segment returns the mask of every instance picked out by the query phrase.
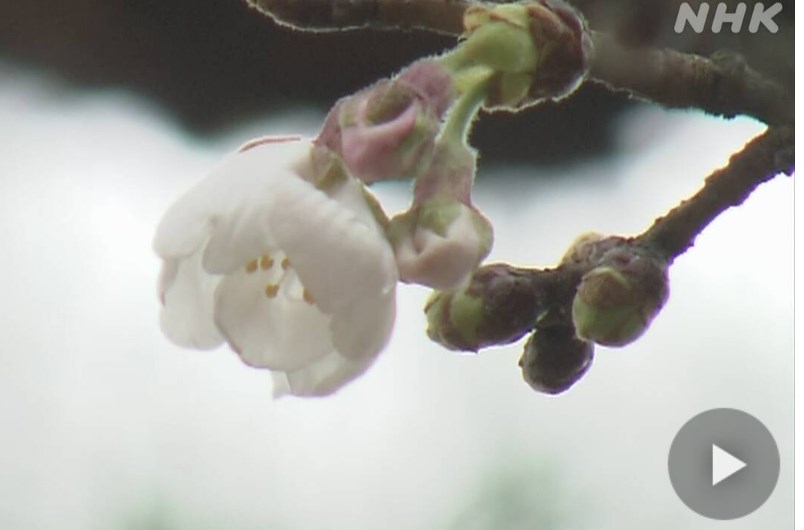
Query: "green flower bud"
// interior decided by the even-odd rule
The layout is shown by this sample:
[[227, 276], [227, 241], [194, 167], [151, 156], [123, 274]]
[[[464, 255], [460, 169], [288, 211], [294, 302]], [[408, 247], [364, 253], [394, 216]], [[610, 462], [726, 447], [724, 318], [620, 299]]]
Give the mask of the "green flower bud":
[[513, 110], [518, 109], [522, 102], [527, 100], [531, 89], [532, 77], [530, 74], [498, 73], [492, 77], [484, 105], [488, 109]]
[[428, 323], [428, 337], [451, 350], [475, 351], [488, 346], [506, 344], [517, 341], [533, 328], [538, 302], [531, 289], [531, 274], [503, 264], [485, 265], [474, 272], [468, 285], [455, 292], [434, 291], [425, 307]]
[[667, 263], [649, 255], [645, 250], [635, 246], [628, 245], [615, 248], [606, 253], [599, 265], [584, 275], [572, 303], [572, 317], [579, 337], [606, 346], [623, 346], [632, 342], [644, 333], [668, 298]]
[[452, 292], [434, 291], [424, 308], [428, 323], [427, 334], [430, 339], [452, 350], [471, 351], [478, 351], [478, 330], [483, 317], [483, 299], [471, 295], [465, 292]]
[[486, 66], [498, 72], [513, 73], [524, 73], [533, 72], [538, 62], [538, 52], [534, 45], [529, 29], [528, 8], [522, 4], [507, 4], [491, 8], [481, 5], [474, 5], [468, 9], [464, 19], [466, 40], [462, 46], [467, 56], [477, 64]]
[[559, 324], [536, 329], [525, 344], [523, 355], [519, 362], [525, 380], [535, 391], [550, 394], [557, 394], [566, 391], [587, 372], [592, 363], [594, 355], [594, 347], [593, 343], [579, 339], [571, 325]]
[[593, 51], [588, 29], [584, 20], [576, 10], [559, 0], [538, 0], [534, 1], [497, 5], [472, 5], [464, 14], [465, 40], [461, 47], [465, 56], [472, 64], [484, 66], [494, 71], [484, 105], [488, 109], [516, 110], [535, 104], [544, 99], [559, 99], [571, 93], [585, 78]]

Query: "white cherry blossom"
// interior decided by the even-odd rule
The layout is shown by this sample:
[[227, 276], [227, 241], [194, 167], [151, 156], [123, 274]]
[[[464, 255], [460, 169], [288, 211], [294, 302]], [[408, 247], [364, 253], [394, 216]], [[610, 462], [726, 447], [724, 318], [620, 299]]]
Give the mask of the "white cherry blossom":
[[153, 247], [164, 263], [158, 289], [162, 303], [161, 326], [168, 339], [181, 346], [209, 350], [226, 341], [246, 364], [273, 371], [275, 396], [287, 393], [304, 396], [329, 395], [365, 371], [388, 341], [395, 315], [395, 288], [398, 277], [394, 254], [361, 183], [343, 172], [338, 179], [318, 179], [313, 171], [311, 140], [292, 137], [258, 139], [243, 146], [169, 209], [158, 228]]

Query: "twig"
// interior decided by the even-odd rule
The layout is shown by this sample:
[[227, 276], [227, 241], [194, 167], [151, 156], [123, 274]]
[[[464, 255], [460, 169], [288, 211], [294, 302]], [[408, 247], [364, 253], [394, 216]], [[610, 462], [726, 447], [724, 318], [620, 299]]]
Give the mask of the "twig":
[[[589, 79], [616, 91], [625, 91], [636, 97], [672, 108], [697, 108], [719, 116], [732, 117], [742, 114], [753, 117], [769, 125], [793, 124], [794, 93], [754, 71], [736, 54], [720, 53], [708, 58], [667, 49], [632, 49], [617, 43], [615, 39], [603, 33], [593, 32], [593, 40], [596, 48]], [[463, 32], [462, 18], [464, 10], [474, 2], [467, 0], [245, 0], [250, 4], [279, 22], [302, 30], [329, 31], [358, 28], [369, 28], [394, 30], [419, 29], [457, 36]]]
[[[588, 370], [593, 356], [593, 343], [620, 346], [638, 339], [667, 300], [667, 270], [674, 260], [693, 245], [697, 236], [721, 213], [744, 202], [757, 187], [782, 172], [791, 175], [794, 169], [794, 92], [751, 69], [739, 55], [722, 51], [708, 58], [667, 49], [630, 49], [604, 33], [590, 32], [595, 49], [587, 80], [671, 108], [695, 108], [727, 118], [740, 114], [750, 116], [771, 126], [732, 156], [726, 166], [708, 175], [701, 190], [661, 217], [639, 236], [579, 239], [557, 267], [550, 269], [517, 268], [506, 264], [487, 264], [475, 270], [469, 283], [459, 291], [435, 292], [426, 306], [429, 338], [449, 348], [468, 351], [513, 342], [530, 333], [520, 364], [526, 381], [537, 391], [552, 393], [564, 392]], [[468, 0], [245, 0], [278, 22], [301, 29], [324, 31], [357, 28], [394, 29], [420, 29], [455, 35], [463, 33], [463, 11], [473, 3]]]
[[658, 103], [670, 108], [697, 108], [713, 114], [729, 118], [739, 114], [748, 115], [770, 125], [793, 123], [793, 94], [750, 68], [738, 55], [726, 52], [717, 53], [708, 59], [697, 55], [682, 53], [673, 50], [637, 49], [626, 48], [607, 35], [595, 31], [593, 38], [596, 53], [590, 73], [591, 78], [614, 90], [624, 90], [637, 97]]
[[[661, 218], [639, 236], [628, 238], [614, 236], [594, 241], [552, 269], [519, 268], [502, 263], [485, 265], [475, 271], [465, 293], [482, 301], [482, 315], [475, 333], [468, 340], [459, 328], [451, 329], [449, 314], [451, 304], [443, 303], [439, 306], [444, 315], [427, 315], [431, 325], [447, 322], [430, 337], [451, 349], [475, 351], [481, 348], [513, 342], [535, 329], [554, 327], [573, 328], [572, 305], [578, 288], [586, 274], [602, 264], [641, 257], [658, 264], [664, 270], [678, 256], [692, 246], [697, 236], [720, 214], [731, 207], [740, 205], [756, 187], [780, 173], [792, 174], [794, 167], [794, 131], [791, 126], [773, 127], [748, 143], [742, 150], [731, 157], [729, 164], [708, 176], [702, 189]], [[438, 296], [451, 297], [450, 292]], [[425, 311], [431, 311], [432, 303]]]
[[418, 29], [458, 36], [463, 30], [463, 12], [472, 3], [464, 0], [258, 0], [245, 0], [251, 5], [280, 23], [302, 30], [325, 31], [336, 31], [348, 29], [367, 28], [387, 30], [397, 30]]
[[[726, 117], [744, 113], [773, 126], [732, 157], [730, 164], [707, 177], [705, 186], [695, 195], [655, 222], [652, 227], [633, 241], [652, 247], [671, 261], [692, 245], [696, 236], [717, 216], [730, 207], [741, 204], [756, 187], [780, 172], [790, 173], [793, 167], [794, 103], [792, 92], [751, 69], [736, 55], [724, 52], [709, 58], [670, 50], [629, 49], [603, 33], [593, 32], [595, 51], [589, 78], [614, 90], [626, 91], [635, 96], [672, 108], [695, 108]], [[456, 35], [461, 34], [463, 12], [472, 2], [464, 0], [246, 0], [251, 4], [281, 22], [301, 29], [334, 30], [357, 27], [392, 29], [417, 28]]]
[[638, 237], [637, 241], [656, 249], [670, 262], [693, 245], [696, 237], [719, 215], [729, 208], [742, 204], [757, 187], [780, 173], [792, 174], [794, 167], [794, 128], [786, 126], [771, 128], [751, 141], [740, 151], [731, 157], [728, 165], [715, 171], [706, 178], [703, 188], [662, 217], [658, 218], [648, 230]]

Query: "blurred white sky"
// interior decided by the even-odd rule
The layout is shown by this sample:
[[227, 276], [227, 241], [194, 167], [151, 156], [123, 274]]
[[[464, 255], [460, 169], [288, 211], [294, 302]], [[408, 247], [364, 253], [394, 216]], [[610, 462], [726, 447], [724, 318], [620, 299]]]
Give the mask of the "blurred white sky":
[[[667, 452], [676, 430], [694, 414], [713, 407], [738, 407], [760, 418], [776, 437], [782, 454], [782, 475], [773, 496], [758, 512], [729, 524], [729, 529], [792, 528], [793, 300], [792, 179], [780, 177], [761, 187], [744, 206], [722, 215], [671, 269], [671, 301], [639, 342], [620, 350], [599, 348], [591, 372], [569, 392], [556, 398], [535, 394], [521, 379], [517, 362], [522, 344], [484, 351], [478, 356], [455, 355], [429, 342], [424, 333], [424, 289], [400, 285], [398, 319], [391, 345], [365, 376], [327, 400], [272, 399], [268, 374], [248, 368], [226, 349], [202, 353], [175, 348], [159, 333], [155, 280], [159, 265], [149, 245], [161, 212], [227, 152], [257, 133], [313, 132], [320, 117], [306, 113], [263, 119], [206, 145], [188, 139], [153, 109], [119, 94], [66, 92], [34, 76], [0, 71], [0, 237], [4, 244], [0, 338], [0, 528], [27, 530], [162, 529], [386, 529], [495, 528], [459, 522], [470, 508], [489, 514], [505, 499], [511, 529], [705, 529], [721, 527], [689, 511], [674, 495], [666, 473]], [[634, 234], [700, 186], [702, 178], [761, 128], [748, 120], [723, 121], [687, 114], [651, 110], [628, 116], [622, 127], [623, 157], [569, 167], [546, 184], [535, 167], [482, 167], [475, 201], [495, 225], [496, 241], [491, 260], [551, 267], [576, 235], [587, 230]], [[404, 209], [410, 197], [404, 184], [378, 187], [379, 199], [392, 211]], [[516, 523], [513, 511], [543, 514], [542, 524]]]

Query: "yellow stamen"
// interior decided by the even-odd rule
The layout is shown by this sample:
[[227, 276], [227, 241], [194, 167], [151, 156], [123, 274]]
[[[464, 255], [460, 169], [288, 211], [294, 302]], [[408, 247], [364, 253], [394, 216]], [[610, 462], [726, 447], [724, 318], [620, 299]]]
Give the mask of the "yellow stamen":
[[287, 270], [290, 266], [290, 263], [288, 258], [286, 256], [281, 262], [281, 266], [283, 270]]
[[274, 298], [278, 295], [279, 285], [275, 284], [268, 284], [265, 288], [265, 293], [268, 298]]
[[273, 265], [274, 261], [271, 257], [267, 255], [263, 255], [260, 259], [259, 261], [259, 265], [262, 270], [266, 270], [270, 269]]
[[256, 271], [258, 266], [258, 264], [257, 260], [251, 260], [246, 266], [246, 270], [248, 273], [252, 273]]
[[316, 302], [312, 296], [307, 289], [303, 289], [303, 297], [304, 301], [311, 305], [312, 305]]

